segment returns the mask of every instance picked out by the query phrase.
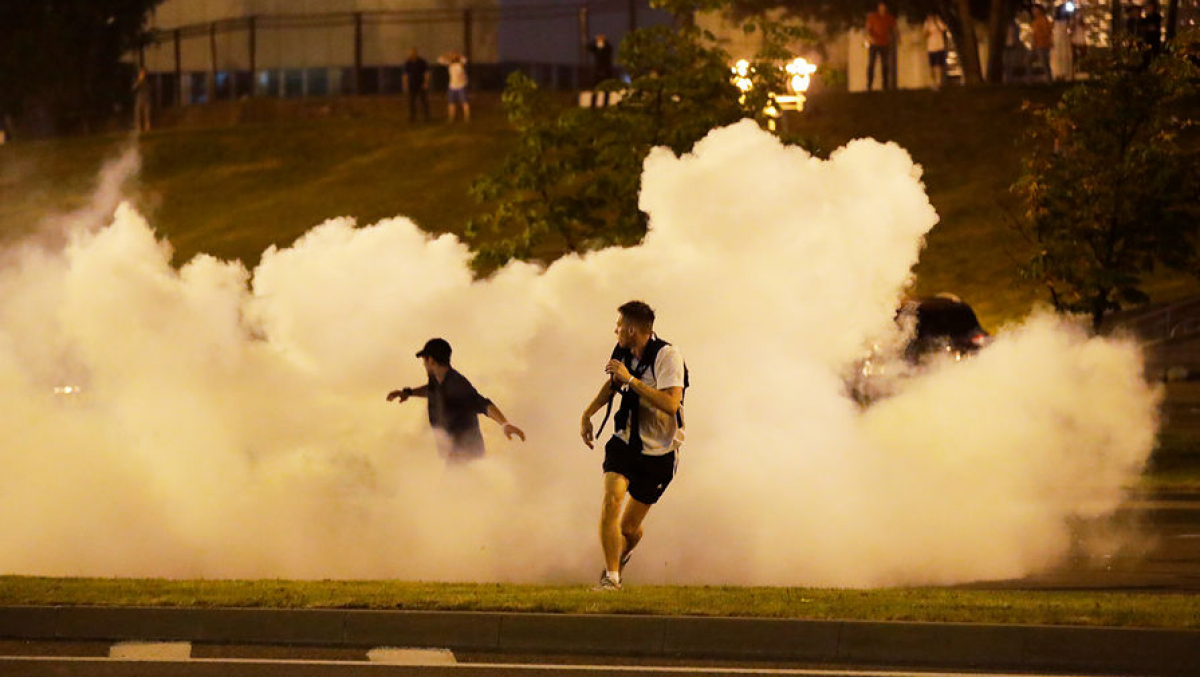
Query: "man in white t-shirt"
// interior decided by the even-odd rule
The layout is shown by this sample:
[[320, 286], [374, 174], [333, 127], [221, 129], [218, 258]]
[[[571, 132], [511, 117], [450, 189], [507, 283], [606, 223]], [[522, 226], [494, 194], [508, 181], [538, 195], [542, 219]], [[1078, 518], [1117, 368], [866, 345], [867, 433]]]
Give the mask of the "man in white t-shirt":
[[642, 523], [652, 505], [656, 503], [673, 478], [677, 467], [678, 453], [684, 438], [683, 397], [687, 382], [686, 368], [680, 350], [653, 335], [654, 311], [642, 301], [631, 301], [620, 306], [616, 330], [618, 345], [605, 369], [609, 377], [583, 413], [580, 434], [588, 448], [594, 448], [594, 434], [591, 419], [617, 393], [621, 393], [621, 403], [614, 419], [614, 434], [605, 446], [604, 473], [604, 493], [600, 524], [600, 537], [605, 559], [605, 568], [595, 590], [620, 590], [622, 570], [643, 534]]
[[934, 89], [940, 88], [944, 83], [947, 58], [947, 48], [946, 39], [947, 27], [938, 13], [932, 12], [926, 15], [923, 27], [927, 49], [928, 61], [931, 72]]
[[459, 105], [462, 111], [464, 121], [470, 121], [470, 109], [467, 94], [468, 76], [466, 66], [467, 60], [459, 52], [452, 52], [439, 58], [439, 63], [447, 66], [449, 81], [447, 96], [448, 108], [448, 121], [455, 121], [455, 104]]

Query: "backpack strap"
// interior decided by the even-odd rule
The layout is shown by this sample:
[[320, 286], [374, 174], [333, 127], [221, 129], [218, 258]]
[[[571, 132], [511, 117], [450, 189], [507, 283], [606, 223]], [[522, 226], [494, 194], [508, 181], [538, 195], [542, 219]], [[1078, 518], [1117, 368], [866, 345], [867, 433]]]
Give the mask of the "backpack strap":
[[[639, 432], [639, 409], [640, 397], [632, 390], [626, 387], [621, 391], [622, 395], [621, 403], [613, 423], [617, 430], [629, 429], [629, 443], [630, 449], [639, 453], [642, 449], [642, 442]], [[654, 335], [644, 349], [635, 369], [632, 365], [633, 356], [631, 351], [625, 351], [623, 358], [624, 363], [633, 377], [640, 379], [648, 370], [652, 369], [658, 353], [667, 343]]]
[[[610, 390], [608, 399], [606, 405], [606, 409], [604, 417], [595, 435], [598, 439], [612, 412], [613, 400], [617, 391], [616, 383], [610, 378]], [[623, 348], [618, 344], [613, 350], [610, 359], [618, 359], [625, 363], [625, 354], [630, 353]]]

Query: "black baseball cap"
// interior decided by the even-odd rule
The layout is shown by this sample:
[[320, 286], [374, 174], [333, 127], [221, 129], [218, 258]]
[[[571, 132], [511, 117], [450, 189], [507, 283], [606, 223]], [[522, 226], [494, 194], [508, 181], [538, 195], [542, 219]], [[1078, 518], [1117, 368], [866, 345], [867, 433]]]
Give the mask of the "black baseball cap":
[[432, 338], [426, 342], [422, 350], [416, 353], [416, 357], [429, 357], [441, 364], [449, 364], [452, 351], [450, 344], [445, 340], [441, 338]]

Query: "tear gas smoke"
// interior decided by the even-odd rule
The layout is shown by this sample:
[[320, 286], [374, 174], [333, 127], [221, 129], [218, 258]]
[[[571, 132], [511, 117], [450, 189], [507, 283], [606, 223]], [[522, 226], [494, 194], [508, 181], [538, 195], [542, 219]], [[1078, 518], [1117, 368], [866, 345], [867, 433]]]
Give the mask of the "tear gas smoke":
[[[694, 375], [686, 406], [688, 433], [676, 480], [646, 522], [647, 536], [628, 573], [633, 581], [868, 586], [1018, 576], [1053, 563], [1069, 548], [1068, 520], [1112, 512], [1154, 443], [1157, 393], [1141, 379], [1141, 358], [1134, 344], [1086, 336], [1046, 314], [1009, 329], [975, 359], [911, 378], [900, 393], [862, 414], [844, 393], [841, 375], [872, 338], [894, 331], [892, 317], [926, 233], [937, 220], [911, 158], [896, 145], [859, 140], [820, 161], [745, 122], [714, 132], [682, 159], [658, 150], [647, 159], [641, 204], [652, 220], [644, 245], [564, 258], [545, 270], [513, 263], [486, 281], [472, 281], [466, 247], [451, 236], [431, 238], [402, 217], [358, 229], [351, 219], [331, 219], [285, 249], [268, 249], [255, 271], [202, 255], [174, 270], [168, 248], [139, 214], [123, 204], [103, 229], [77, 228], [58, 250], [15, 249], [0, 276], [0, 463], [0, 571], [23, 574], [242, 577], [382, 577], [431, 580], [586, 581], [601, 564], [596, 533], [601, 484], [601, 450], [589, 451], [578, 438], [579, 415], [602, 382], [618, 304], [636, 297], [657, 309], [659, 335], [679, 345]], [[421, 399], [397, 406], [383, 401], [389, 389], [425, 382], [415, 351], [432, 335], [454, 345], [454, 364], [530, 435], [527, 444], [505, 441], [496, 425], [483, 420], [489, 458], [449, 469], [437, 457]], [[83, 388], [73, 396], [54, 395], [65, 384]]]

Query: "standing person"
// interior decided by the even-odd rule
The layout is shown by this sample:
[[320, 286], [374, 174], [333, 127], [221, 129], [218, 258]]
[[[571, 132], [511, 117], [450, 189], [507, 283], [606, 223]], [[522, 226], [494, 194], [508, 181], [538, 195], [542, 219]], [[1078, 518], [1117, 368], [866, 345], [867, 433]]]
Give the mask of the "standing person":
[[1142, 15], [1138, 26], [1139, 30], [1138, 37], [1140, 41], [1148, 47], [1151, 55], [1155, 56], [1161, 53], [1163, 45], [1162, 36], [1163, 19], [1158, 0], [1147, 0], [1144, 6]]
[[468, 82], [468, 76], [466, 68], [466, 59], [457, 52], [452, 52], [439, 58], [439, 62], [447, 66], [449, 77], [448, 100], [448, 121], [455, 121], [455, 109], [456, 104], [461, 107], [464, 121], [470, 121], [470, 109], [466, 90]]
[[425, 120], [430, 121], [430, 114], [427, 90], [427, 84], [428, 62], [419, 55], [417, 47], [413, 47], [404, 65], [404, 87], [409, 97], [409, 123], [415, 122], [418, 100], [420, 101]]
[[947, 54], [947, 45], [946, 36], [947, 26], [936, 12], [932, 12], [926, 15], [923, 27], [926, 43], [929, 65], [931, 72], [934, 88], [939, 90], [944, 83]]
[[617, 346], [605, 368], [608, 377], [582, 415], [581, 435], [588, 448], [594, 448], [594, 434], [591, 418], [619, 392], [621, 400], [614, 422], [614, 434], [605, 446], [604, 470], [604, 491], [599, 530], [606, 565], [595, 591], [620, 590], [622, 570], [643, 534], [642, 523], [651, 507], [656, 503], [672, 480], [677, 468], [678, 453], [684, 438], [683, 417], [683, 398], [688, 379], [682, 355], [677, 348], [657, 337], [653, 332], [654, 312], [645, 302], [631, 301], [619, 307], [616, 329]]
[[525, 441], [525, 435], [521, 429], [509, 422], [495, 404], [481, 395], [463, 375], [449, 366], [452, 350], [448, 342], [439, 337], [428, 340], [416, 356], [422, 359], [428, 378], [427, 384], [414, 388], [408, 387], [390, 392], [387, 396], [388, 402], [397, 399], [402, 403], [410, 397], [423, 397], [428, 399], [428, 419], [435, 432], [440, 454], [450, 463], [473, 460], [484, 456], [485, 450], [477, 416], [482, 414], [502, 425], [506, 438], [511, 439], [514, 435]]
[[1031, 67], [1035, 62], [1043, 69], [1046, 81], [1052, 81], [1050, 55], [1053, 44], [1053, 26], [1043, 7], [1035, 4], [1032, 9], [1032, 60]]
[[135, 128], [138, 132], [146, 132], [151, 130], [151, 91], [146, 68], [140, 67], [133, 88], [135, 96], [134, 108]]
[[879, 2], [876, 11], [868, 14], [866, 24], [869, 47], [869, 56], [867, 76], [867, 91], [871, 90], [873, 83], [875, 62], [879, 59], [882, 75], [882, 89], [889, 89], [893, 88], [892, 76], [893, 70], [891, 66], [892, 48], [895, 35], [896, 20], [894, 16], [890, 14], [886, 3]]
[[593, 57], [593, 83], [592, 106], [597, 107], [597, 101], [601, 100], [600, 106], [606, 106], [608, 101], [608, 92], [601, 92], [597, 89], [600, 84], [614, 77], [613, 62], [613, 46], [608, 42], [605, 34], [597, 34], [594, 40], [587, 43], [586, 47]]

